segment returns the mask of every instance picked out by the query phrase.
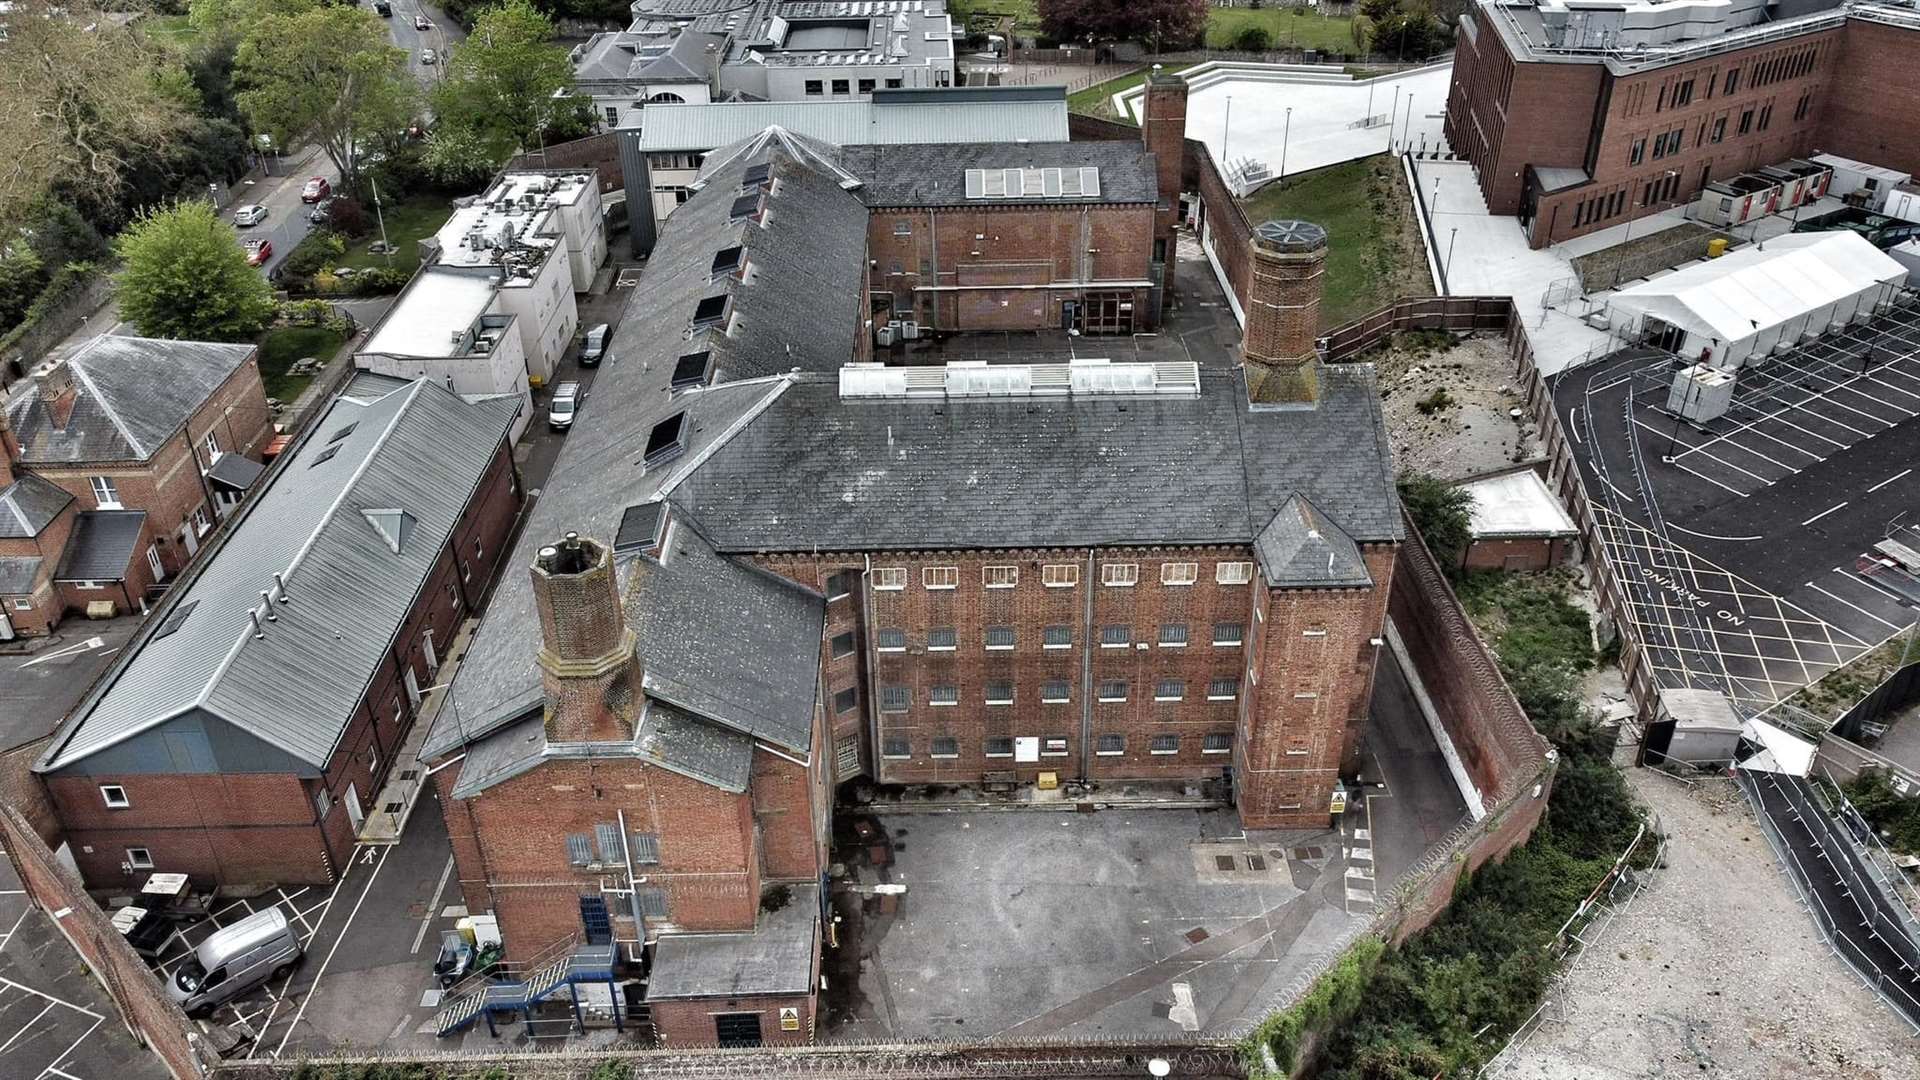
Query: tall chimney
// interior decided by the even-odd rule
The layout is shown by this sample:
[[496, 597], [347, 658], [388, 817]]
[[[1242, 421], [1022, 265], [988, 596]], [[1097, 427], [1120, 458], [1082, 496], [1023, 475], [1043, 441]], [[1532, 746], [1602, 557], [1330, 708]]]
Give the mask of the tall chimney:
[[9, 410], [11, 402], [8, 393], [4, 387], [0, 385], [0, 490], [4, 490], [12, 484], [16, 475], [16, 466], [21, 453], [15, 436], [10, 427]]
[[1262, 401], [1312, 404], [1318, 400], [1318, 310], [1322, 294], [1328, 235], [1323, 227], [1307, 221], [1284, 220], [1264, 222], [1253, 230], [1243, 350], [1243, 358], [1265, 375], [1257, 397]]
[[543, 643], [537, 657], [548, 698], [545, 726], [548, 739], [557, 742], [626, 742], [634, 738], [642, 671], [635, 655], [635, 634], [625, 623], [611, 551], [595, 541], [569, 532], [560, 542], [540, 548], [531, 572]]
[[39, 377], [38, 386], [39, 392], [48, 410], [53, 427], [57, 430], [64, 431], [69, 423], [78, 396], [69, 362], [63, 359], [48, 369]]
[[1180, 75], [1164, 72], [1156, 64], [1145, 82], [1141, 130], [1145, 147], [1155, 158], [1158, 198], [1155, 216], [1153, 270], [1159, 283], [1159, 294], [1153, 307], [1154, 325], [1158, 325], [1165, 298], [1173, 292], [1179, 200], [1183, 185], [1188, 84]]

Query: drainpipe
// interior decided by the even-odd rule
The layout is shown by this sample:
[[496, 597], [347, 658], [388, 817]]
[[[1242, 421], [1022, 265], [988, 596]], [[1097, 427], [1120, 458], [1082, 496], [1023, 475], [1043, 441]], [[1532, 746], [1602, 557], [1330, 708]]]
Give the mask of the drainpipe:
[[1079, 762], [1079, 781], [1084, 784], [1089, 781], [1091, 731], [1093, 702], [1093, 674], [1092, 670], [1095, 573], [1095, 552], [1090, 547], [1087, 551], [1087, 561], [1081, 642], [1083, 677]]
[[[881, 690], [876, 681], [875, 668], [877, 660], [875, 637], [873, 627], [866, 625], [870, 619], [873, 608], [871, 577], [871, 554], [863, 556], [864, 566], [861, 577], [862, 606], [861, 621], [866, 631], [866, 648], [862, 651], [868, 690], [865, 698], [866, 740], [872, 764], [871, 773], [875, 782], [881, 782], [882, 758], [880, 752], [880, 713], [877, 703]], [[836, 749], [833, 759], [836, 771], [836, 785], [840, 778], [837, 774], [838, 756]], [[830, 718], [828, 727], [831, 732], [832, 722]]]

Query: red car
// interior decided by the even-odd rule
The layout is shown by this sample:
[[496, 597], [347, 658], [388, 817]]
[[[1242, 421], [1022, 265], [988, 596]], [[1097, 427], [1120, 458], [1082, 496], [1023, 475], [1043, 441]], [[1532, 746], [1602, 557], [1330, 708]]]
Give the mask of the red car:
[[323, 177], [316, 176], [309, 179], [303, 188], [301, 198], [304, 203], [315, 203], [331, 195], [330, 181]]
[[245, 242], [248, 265], [257, 267], [265, 264], [272, 255], [273, 249], [271, 242], [265, 239], [251, 239]]

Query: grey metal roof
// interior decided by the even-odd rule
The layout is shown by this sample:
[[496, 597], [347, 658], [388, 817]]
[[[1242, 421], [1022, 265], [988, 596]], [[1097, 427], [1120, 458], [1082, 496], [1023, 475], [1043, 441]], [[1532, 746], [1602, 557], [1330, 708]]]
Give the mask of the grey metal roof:
[[624, 31], [596, 33], [576, 51], [573, 63], [575, 81], [613, 83], [628, 81], [645, 84], [668, 82], [708, 82], [707, 46], [724, 47], [724, 35], [689, 30], [670, 37], [656, 34], [638, 34]]
[[641, 757], [662, 767], [738, 795], [746, 791], [751, 771], [754, 743], [752, 736], [717, 724], [665, 703], [654, 701], [648, 704], [637, 733], [636, 746]]
[[[908, 207], [967, 205], [982, 206], [1055, 202], [1092, 203], [1155, 203], [1158, 197], [1155, 160], [1140, 143], [1129, 141], [1066, 141], [1019, 144], [1010, 142], [936, 143], [844, 146], [840, 161], [865, 181], [859, 193], [867, 205]], [[968, 197], [965, 184], [967, 169], [1075, 169], [1085, 167], [1098, 168], [1099, 186], [1097, 197], [1053, 196]]]
[[727, 998], [754, 995], [799, 995], [811, 991], [814, 959], [819, 940], [817, 884], [791, 884], [787, 901], [778, 911], [763, 912], [753, 933], [712, 934], [662, 933], [657, 943], [647, 991], [649, 999]]
[[264, 465], [236, 452], [223, 452], [215, 458], [207, 473], [209, 479], [236, 491], [246, 491], [265, 470]]
[[57, 581], [89, 580], [116, 581], [124, 579], [138, 546], [147, 515], [144, 510], [95, 510], [82, 512], [77, 515], [58, 569], [55, 575]]
[[[507, 431], [520, 403], [510, 396], [470, 402], [428, 379], [370, 401], [340, 398], [277, 463], [266, 484], [178, 585], [150, 626], [187, 601], [196, 605], [177, 630], [161, 638], [147, 631], [121, 654], [36, 767], [52, 771], [197, 706], [317, 767], [323, 766]], [[396, 553], [361, 510], [402, 507], [417, 519], [412, 542]], [[273, 604], [273, 619], [257, 639], [250, 616], [278, 570], [285, 577], [287, 602]]]
[[37, 536], [75, 499], [72, 494], [35, 474], [25, 473], [16, 477], [15, 481], [0, 492], [0, 539], [29, 539]]
[[[1039, 99], [1030, 94], [1005, 94], [999, 99], [982, 100], [980, 90], [925, 90], [925, 96], [891, 103], [879, 92], [871, 101], [839, 102], [733, 102], [679, 105], [647, 105], [640, 132], [622, 128], [623, 137], [636, 137], [645, 152], [706, 151], [745, 139], [773, 125], [838, 146], [959, 142], [1064, 142], [1069, 140], [1065, 94]], [[939, 100], [939, 94], [951, 94], [954, 100]]]
[[1261, 531], [1253, 546], [1268, 585], [1286, 587], [1337, 586], [1365, 586], [1373, 583], [1357, 546], [1339, 525], [1320, 512], [1309, 500], [1297, 495], [1289, 498]]
[[0, 594], [19, 595], [30, 594], [34, 589], [43, 560], [40, 556], [0, 556]]
[[77, 395], [74, 409], [64, 428], [56, 428], [38, 386], [9, 403], [9, 418], [21, 446], [21, 459], [28, 464], [120, 460], [145, 461], [256, 351], [254, 345], [183, 341], [104, 335], [94, 338], [65, 362], [72, 368]]

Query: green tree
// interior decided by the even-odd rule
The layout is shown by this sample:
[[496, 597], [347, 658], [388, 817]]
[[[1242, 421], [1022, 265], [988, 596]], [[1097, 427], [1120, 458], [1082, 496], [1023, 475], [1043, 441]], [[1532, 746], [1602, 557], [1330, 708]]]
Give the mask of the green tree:
[[1271, 48], [1271, 36], [1266, 28], [1257, 24], [1249, 24], [1241, 29], [1233, 38], [1232, 45], [1237, 50], [1253, 52], [1265, 52]]
[[140, 214], [117, 239], [114, 245], [124, 265], [115, 278], [117, 299], [121, 312], [144, 336], [212, 340], [243, 340], [251, 337], [269, 322], [275, 308], [270, 288], [259, 272], [247, 264], [245, 253], [210, 203], [192, 200]]
[[237, 97], [241, 109], [256, 130], [270, 134], [278, 146], [291, 147], [312, 141], [326, 153], [349, 190], [357, 188], [365, 150], [375, 142], [398, 138], [415, 114], [419, 87], [406, 65], [407, 53], [390, 45], [382, 19], [357, 6], [337, 6], [266, 15], [252, 26], [236, 55], [236, 73], [243, 88]]
[[441, 121], [426, 138], [422, 158], [422, 165], [435, 182], [450, 188], [471, 188], [485, 181], [501, 163], [484, 137], [472, 127]]
[[1399, 478], [1398, 487], [1400, 499], [1441, 567], [1450, 569], [1458, 567], [1471, 538], [1470, 525], [1472, 495], [1426, 473], [1408, 471]]
[[491, 171], [515, 152], [539, 146], [544, 132], [577, 110], [576, 96], [565, 93], [573, 84], [573, 72], [567, 50], [553, 42], [554, 24], [527, 0], [508, 0], [480, 12], [468, 40], [455, 51], [432, 95], [438, 125], [466, 129], [486, 148]]

